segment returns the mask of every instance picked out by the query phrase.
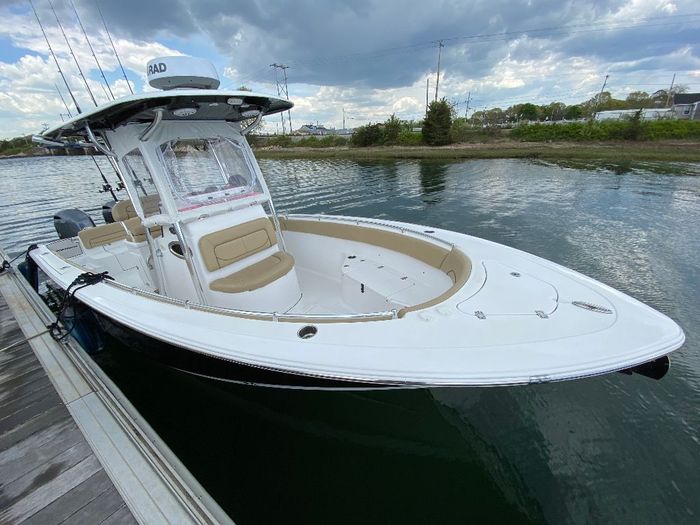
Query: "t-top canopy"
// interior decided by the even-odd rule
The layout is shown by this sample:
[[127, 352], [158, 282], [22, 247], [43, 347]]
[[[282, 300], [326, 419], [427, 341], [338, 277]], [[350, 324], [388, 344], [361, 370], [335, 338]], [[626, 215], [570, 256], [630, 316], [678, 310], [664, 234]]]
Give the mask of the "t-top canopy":
[[180, 89], [165, 92], [161, 91], [131, 95], [108, 103], [77, 115], [69, 120], [42, 133], [41, 136], [50, 140], [58, 140], [62, 137], [77, 136], [86, 137], [85, 125], [89, 124], [93, 132], [120, 127], [129, 123], [141, 123], [152, 122], [156, 115], [156, 110], [162, 109], [162, 120], [221, 120], [236, 122], [256, 117], [261, 111], [264, 116], [292, 109], [293, 103], [287, 100], [247, 91], [227, 91], [196, 89]]

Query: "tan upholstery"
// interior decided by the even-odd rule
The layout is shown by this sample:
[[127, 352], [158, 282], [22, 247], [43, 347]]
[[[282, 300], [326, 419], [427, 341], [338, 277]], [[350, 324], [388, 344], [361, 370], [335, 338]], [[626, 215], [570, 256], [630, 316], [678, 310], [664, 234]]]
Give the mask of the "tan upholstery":
[[215, 271], [275, 245], [277, 241], [273, 226], [268, 218], [260, 218], [249, 222], [205, 235], [199, 241], [199, 249], [206, 267], [210, 271]]
[[292, 268], [294, 264], [294, 260], [292, 256], [283, 252], [278, 252], [260, 261], [226, 277], [218, 279], [210, 283], [210, 288], [215, 291], [229, 293], [237, 293], [256, 290], [265, 286], [287, 274]]
[[[131, 200], [127, 199], [116, 202], [112, 209], [112, 215], [115, 221], [124, 221], [138, 216]], [[141, 197], [141, 203], [146, 217], [156, 214], [160, 212], [160, 198], [158, 194]]]
[[443, 302], [449, 298], [462, 288], [467, 281], [471, 273], [471, 260], [460, 250], [454, 247], [445, 259], [440, 268], [453, 280], [453, 284], [448, 290], [436, 297], [428, 301], [408, 307], [402, 308], [398, 313], [399, 318], [404, 317], [407, 313], [427, 308]]
[[88, 249], [97, 247], [126, 239], [127, 236], [126, 231], [121, 222], [107, 224], [84, 229], [79, 232], [78, 236], [84, 247]]
[[327, 221], [315, 221], [288, 219], [280, 218], [280, 224], [283, 230], [320, 235], [344, 239], [378, 246], [410, 256], [438, 269], [450, 252], [446, 249], [426, 241], [398, 233], [373, 228]]
[[471, 261], [468, 256], [456, 248], [449, 250], [445, 249], [423, 240], [393, 232], [366, 227], [327, 221], [288, 219], [281, 218], [280, 223], [283, 230], [327, 236], [371, 244], [402, 253], [422, 261], [445, 272], [452, 280], [453, 284], [448, 290], [429, 301], [401, 309], [398, 313], [398, 317], [403, 317], [406, 313], [427, 308], [445, 301], [463, 287], [471, 273]]
[[135, 209], [131, 200], [121, 200], [116, 202], [112, 208], [111, 212], [115, 222], [124, 221], [138, 216], [137, 215]]
[[[141, 220], [139, 217], [134, 217], [123, 221], [123, 224], [127, 231], [127, 240], [134, 242], [146, 242], [146, 232]], [[158, 226], [154, 226], [150, 228], [151, 235], [154, 239], [162, 234], [162, 227]]]

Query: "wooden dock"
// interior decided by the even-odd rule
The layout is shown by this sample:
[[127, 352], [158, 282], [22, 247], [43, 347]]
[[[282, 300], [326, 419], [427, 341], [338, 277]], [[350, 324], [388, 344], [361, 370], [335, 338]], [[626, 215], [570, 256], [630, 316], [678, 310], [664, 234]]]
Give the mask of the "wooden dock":
[[48, 309], [17, 272], [2, 272], [0, 276], [0, 524], [133, 524], [234, 524], [210, 497], [111, 382], [74, 342], [57, 344], [48, 333], [45, 326], [54, 319]]
[[137, 523], [56, 391], [10, 311], [4, 298], [0, 296], [0, 523], [52, 524], [67, 523], [123, 524]]

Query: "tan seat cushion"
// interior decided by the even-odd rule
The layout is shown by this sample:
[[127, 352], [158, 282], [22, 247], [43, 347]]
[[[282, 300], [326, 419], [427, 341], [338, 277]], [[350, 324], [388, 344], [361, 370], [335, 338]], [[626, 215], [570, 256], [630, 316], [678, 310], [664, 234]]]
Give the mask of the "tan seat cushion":
[[271, 221], [266, 218], [261, 218], [205, 235], [199, 241], [199, 249], [206, 267], [210, 271], [214, 271], [271, 247], [277, 243], [276, 236]]
[[[133, 217], [133, 218], [123, 221], [123, 226], [128, 230], [127, 240], [134, 242], [146, 242], [146, 231], [139, 217]], [[162, 227], [158, 226], [154, 226], [150, 228], [151, 237], [155, 238], [163, 234], [162, 233]]]
[[126, 239], [127, 236], [126, 231], [121, 222], [117, 222], [84, 229], [79, 232], [78, 236], [84, 247], [88, 249], [97, 247]]
[[292, 256], [283, 252], [276, 252], [276, 253], [260, 261], [226, 277], [218, 279], [210, 283], [210, 289], [220, 292], [231, 293], [237, 293], [256, 290], [269, 284], [287, 274], [292, 268], [294, 264], [294, 260]]
[[[112, 208], [112, 215], [115, 221], [125, 221], [132, 218], [137, 217], [137, 213], [131, 199], [117, 201]], [[156, 214], [160, 212], [160, 197], [156, 194], [144, 196], [140, 200], [146, 217]]]
[[379, 229], [329, 221], [320, 221], [289, 219], [281, 218], [280, 223], [283, 230], [320, 235], [344, 239], [378, 246], [410, 256], [436, 268], [440, 268], [450, 250], [432, 243], [410, 236]]
[[133, 205], [132, 201], [127, 199], [128, 200], [121, 200], [115, 203], [111, 210], [112, 216], [116, 222], [124, 221], [138, 216]]
[[460, 250], [453, 248], [445, 259], [440, 268], [453, 280], [453, 285], [447, 290], [438, 296], [428, 301], [415, 305], [399, 309], [398, 316], [400, 319], [410, 312], [425, 309], [443, 302], [448, 299], [462, 288], [470, 276], [472, 267], [470, 259]]

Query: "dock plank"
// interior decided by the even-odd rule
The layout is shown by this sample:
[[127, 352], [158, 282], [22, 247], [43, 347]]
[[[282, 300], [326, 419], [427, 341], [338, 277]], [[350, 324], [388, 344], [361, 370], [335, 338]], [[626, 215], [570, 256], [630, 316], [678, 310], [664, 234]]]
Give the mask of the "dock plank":
[[[77, 516], [83, 516], [92, 523], [99, 523], [104, 518], [96, 516], [90, 516], [86, 507], [92, 502], [107, 492], [114, 489], [110, 479], [104, 471], [100, 470], [79, 484], [64, 495], [24, 521], [22, 525], [49, 525], [58, 524]], [[119, 504], [110, 512], [115, 512], [124, 502], [120, 499]]]
[[[48, 376], [44, 367], [25, 337], [39, 331], [41, 326], [29, 326], [23, 331], [9, 309], [4, 297], [0, 293], [0, 524], [35, 523], [95, 523], [136, 523], [135, 519], [97, 458]], [[52, 357], [45, 355], [52, 367], [60, 366], [63, 356]], [[78, 385], [68, 392], [78, 396], [85, 390], [84, 385]], [[47, 345], [36, 338], [32, 343], [41, 349]]]

